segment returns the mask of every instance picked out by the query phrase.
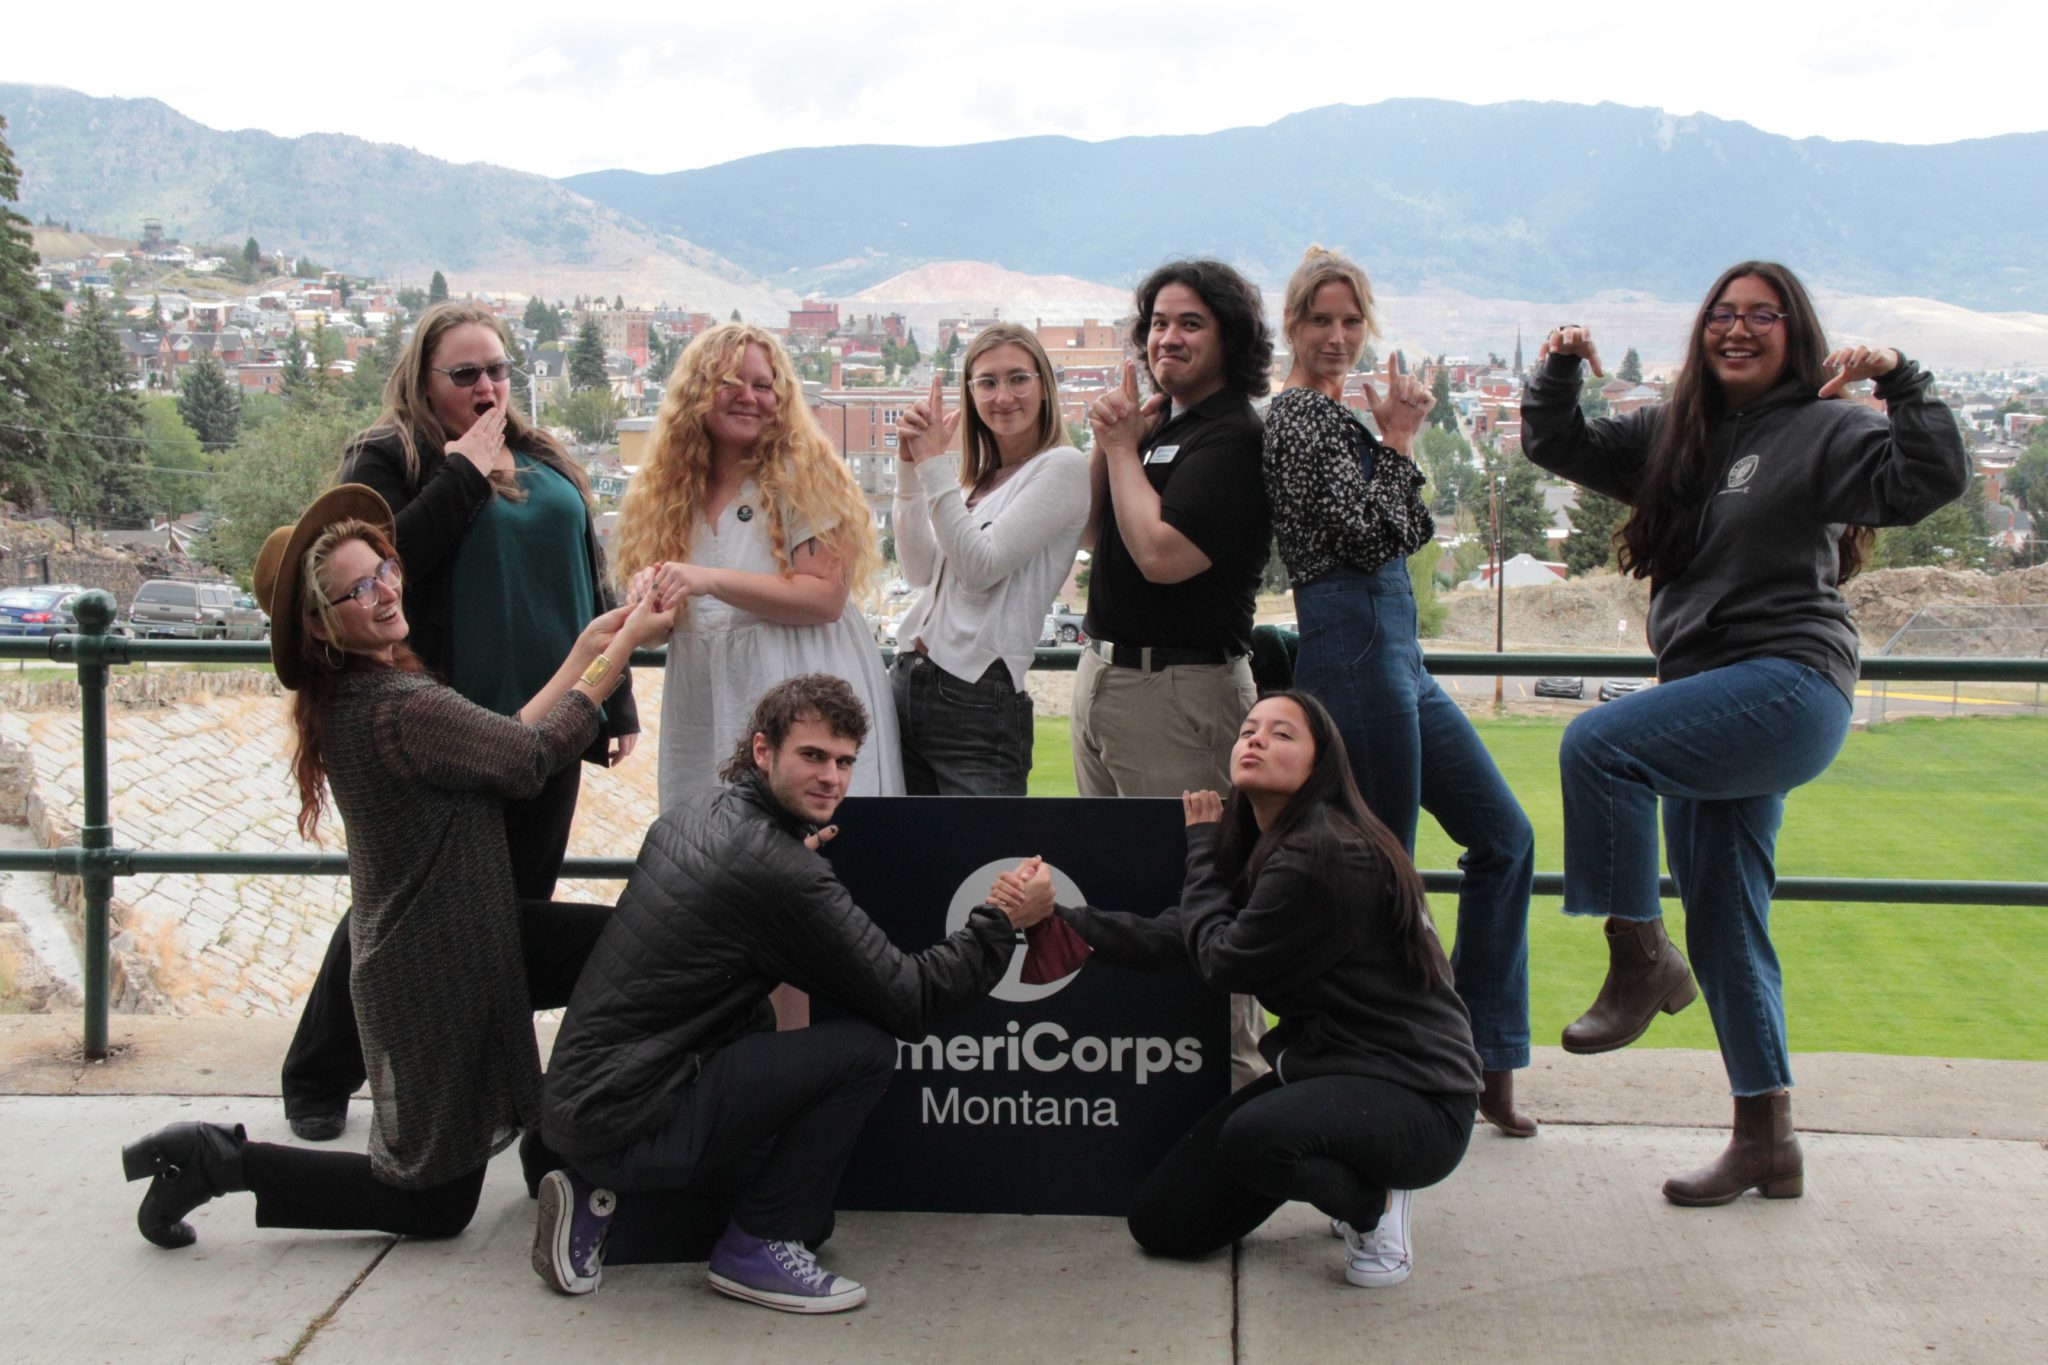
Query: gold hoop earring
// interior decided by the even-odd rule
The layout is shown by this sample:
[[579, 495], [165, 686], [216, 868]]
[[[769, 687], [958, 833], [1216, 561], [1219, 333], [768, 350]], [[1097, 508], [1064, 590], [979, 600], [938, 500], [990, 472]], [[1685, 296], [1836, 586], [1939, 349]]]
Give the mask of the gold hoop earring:
[[329, 641], [321, 641], [321, 648], [323, 657], [331, 669], [338, 672], [345, 668], [347, 656]]

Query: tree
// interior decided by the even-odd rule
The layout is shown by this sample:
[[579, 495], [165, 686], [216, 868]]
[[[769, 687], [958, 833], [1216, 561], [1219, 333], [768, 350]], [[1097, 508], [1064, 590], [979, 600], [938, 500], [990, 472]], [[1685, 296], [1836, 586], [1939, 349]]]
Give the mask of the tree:
[[1974, 476], [1963, 496], [1913, 525], [1883, 528], [1878, 532], [1871, 556], [1872, 567], [1903, 567], [1917, 565], [1935, 565], [1959, 568], [1981, 568], [1988, 558], [1990, 533], [1988, 501], [1983, 477]]
[[522, 314], [522, 325], [529, 330], [538, 331], [542, 325], [542, 321], [550, 311], [538, 295], [530, 296]]
[[59, 485], [50, 491], [53, 505], [76, 529], [81, 519], [103, 517], [122, 523], [138, 523], [149, 511], [148, 479], [142, 472], [145, 420], [140, 399], [132, 388], [130, 367], [111, 315], [90, 294], [64, 338], [62, 365], [69, 400], [63, 413], [65, 455]]
[[206, 480], [200, 472], [209, 468], [199, 436], [182, 418], [177, 398], [155, 397], [144, 401], [146, 451], [151, 470], [150, 488], [153, 508], [175, 519], [203, 506]]
[[233, 445], [239, 433], [241, 415], [238, 391], [217, 356], [210, 354], [186, 368], [176, 401], [178, 413], [187, 427], [194, 432], [205, 450], [223, 450]]
[[742, 321], [739, 310], [735, 307], [730, 314], [729, 321], [736, 323]]
[[1429, 479], [1427, 497], [1433, 513], [1440, 519], [1449, 518], [1475, 497], [1484, 502], [1485, 476], [1471, 461], [1471, 446], [1457, 430], [1430, 426], [1422, 430], [1417, 451], [1417, 462]]
[[674, 338], [663, 328], [656, 326], [649, 329], [649, 359], [645, 374], [647, 385], [657, 390], [665, 389], [667, 381], [683, 348], [679, 339]]
[[165, 330], [166, 323], [162, 308], [160, 295], [152, 293], [150, 311], [146, 320], [147, 329], [152, 332], [160, 334]]
[[1602, 389], [1606, 381], [1595, 377], [1588, 366], [1583, 377], [1579, 402], [1583, 413], [1589, 420], [1606, 417], [1610, 412], [1610, 406]]
[[280, 386], [281, 394], [288, 403], [301, 404], [316, 401], [319, 391], [310, 351], [302, 334], [294, 330], [288, 334], [284, 345]]
[[1600, 568], [1618, 566], [1613, 538], [1627, 518], [1629, 509], [1625, 503], [1585, 488], [1579, 488], [1576, 494], [1576, 503], [1570, 515], [1572, 530], [1563, 543], [1562, 557], [1570, 575], [1581, 575]]
[[609, 389], [609, 377], [605, 360], [605, 349], [598, 325], [594, 317], [586, 317], [573, 344], [569, 360], [569, 379], [572, 392], [601, 388]]
[[404, 287], [397, 292], [396, 299], [398, 304], [408, 315], [415, 316], [425, 308], [428, 302], [426, 294], [416, 287]]
[[1354, 367], [1354, 373], [1368, 373], [1378, 370], [1380, 366], [1379, 359], [1375, 350], [1368, 341]]
[[[1489, 477], [1499, 480], [1501, 551], [1503, 560], [1525, 552], [1544, 559], [1549, 553], [1547, 535], [1552, 519], [1545, 507], [1536, 467], [1521, 454], [1504, 455], [1488, 448]], [[1475, 514], [1490, 516], [1487, 505], [1482, 502], [1474, 505]]]
[[262, 253], [257, 240], [252, 235], [247, 238], [241, 253], [241, 271], [244, 281], [255, 282], [262, 276]]
[[1432, 540], [1422, 546], [1408, 558], [1407, 565], [1415, 600], [1418, 636], [1427, 638], [1438, 635], [1448, 614], [1448, 608], [1436, 598], [1435, 568], [1443, 553], [1442, 547]]
[[1448, 431], [1456, 431], [1458, 425], [1457, 412], [1451, 402], [1448, 370], [1439, 365], [1432, 381], [1432, 389], [1435, 401], [1427, 420], [1432, 426]]
[[199, 547], [199, 556], [245, 582], [263, 541], [276, 526], [291, 524], [311, 501], [334, 480], [338, 454], [358, 428], [360, 414], [336, 402], [289, 407], [249, 431], [225, 460], [215, 491], [220, 516]]
[[444, 274], [437, 268], [432, 274], [427, 294], [427, 301], [429, 305], [449, 299], [449, 287]]
[[899, 349], [899, 354], [906, 370], [914, 367], [920, 362], [922, 354], [915, 339], [914, 328], [906, 332], [906, 339]]
[[58, 453], [60, 396], [63, 385], [55, 345], [62, 328], [62, 306], [55, 295], [39, 288], [34, 273], [39, 264], [25, 218], [13, 211], [19, 188], [19, 173], [5, 138], [6, 119], [0, 115], [0, 317], [7, 321], [0, 329], [0, 494], [26, 506], [48, 491]]
[[1635, 348], [1631, 347], [1627, 349], [1617, 374], [1619, 378], [1633, 384], [1640, 384], [1643, 378], [1640, 358]]
[[625, 305], [622, 294], [616, 295], [612, 306], [614, 311], [624, 311]]
[[2006, 474], [2003, 483], [2004, 489], [2021, 508], [2026, 511], [2033, 524], [2033, 535], [2037, 541], [2048, 533], [2048, 441], [2039, 433], [2048, 431], [2048, 427], [2038, 428], [2036, 436], [2026, 451]]
[[573, 392], [568, 399], [549, 408], [548, 417], [549, 423], [567, 427], [585, 448], [609, 444], [613, 440], [617, 421], [625, 415], [625, 403], [606, 386]]

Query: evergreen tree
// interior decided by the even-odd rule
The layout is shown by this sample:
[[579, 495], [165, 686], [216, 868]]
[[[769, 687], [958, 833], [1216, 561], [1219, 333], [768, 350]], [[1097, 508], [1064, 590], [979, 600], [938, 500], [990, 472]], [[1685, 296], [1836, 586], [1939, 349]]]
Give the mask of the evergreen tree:
[[680, 341], [673, 338], [663, 328], [656, 326], [649, 329], [649, 359], [644, 376], [648, 387], [657, 391], [664, 388], [682, 349]]
[[185, 423], [197, 436], [204, 450], [221, 450], [233, 445], [238, 436], [240, 424], [240, 402], [236, 387], [217, 356], [209, 354], [185, 370], [176, 401], [178, 412]]
[[572, 393], [599, 388], [609, 388], [609, 379], [605, 361], [605, 351], [600, 330], [594, 318], [586, 317], [574, 343], [569, 360], [569, 376]]
[[914, 328], [906, 332], [906, 340], [898, 350], [906, 370], [914, 367], [921, 361], [921, 352], [915, 339]]
[[542, 309], [539, 322], [536, 328], [536, 345], [545, 345], [560, 341], [562, 334], [562, 323], [561, 314], [558, 307], [549, 306]]
[[246, 281], [254, 282], [261, 277], [262, 253], [257, 240], [252, 235], [247, 238], [241, 253], [242, 275]]
[[199, 509], [203, 502], [203, 479], [190, 471], [207, 469], [207, 460], [198, 437], [180, 416], [177, 399], [153, 396], [144, 402], [148, 462], [152, 466], [151, 491], [153, 508], [174, 519]]
[[150, 312], [146, 320], [146, 324], [149, 331], [159, 334], [163, 333], [166, 325], [161, 303], [160, 295], [152, 293]]
[[288, 404], [298, 405], [310, 402], [318, 397], [311, 356], [303, 336], [295, 330], [288, 334], [284, 345], [280, 389], [281, 395]]
[[449, 296], [449, 289], [447, 281], [443, 273], [437, 269], [432, 274], [427, 295], [427, 303], [431, 304], [447, 300]]
[[742, 321], [739, 310], [735, 307], [730, 314], [729, 321], [737, 323]]
[[[1536, 467], [1521, 454], [1505, 455], [1489, 450], [1490, 475], [1500, 480], [1500, 528], [1503, 560], [1521, 553], [1529, 553], [1540, 559], [1549, 557], [1547, 534], [1552, 519], [1545, 508]], [[1490, 515], [1483, 501], [1473, 509], [1483, 517]]]
[[624, 311], [625, 305], [622, 294], [616, 295], [612, 306], [615, 311]]
[[542, 321], [549, 311], [538, 295], [530, 296], [522, 315], [522, 324], [529, 330], [539, 331]]
[[396, 297], [399, 307], [410, 316], [415, 316], [425, 308], [428, 302], [426, 294], [416, 287], [409, 286], [399, 289]]
[[1626, 352], [1617, 374], [1619, 378], [1634, 384], [1642, 383], [1642, 370], [1639, 356], [1635, 348], [1629, 347]]
[[49, 490], [59, 453], [53, 429], [65, 424], [56, 419], [63, 383], [54, 346], [62, 327], [61, 305], [53, 294], [38, 288], [34, 273], [39, 263], [25, 219], [10, 208], [18, 198], [19, 172], [5, 137], [6, 119], [0, 115], [0, 317], [6, 320], [0, 331], [0, 494], [26, 506]]
[[1988, 557], [1990, 532], [1987, 494], [1982, 476], [1975, 476], [1963, 496], [1914, 525], [1883, 528], [1878, 532], [1870, 561], [1873, 567], [1896, 567], [1932, 565], [1960, 568], [1981, 568]]
[[1629, 510], [1626, 504], [1586, 488], [1576, 490], [1576, 503], [1570, 515], [1572, 530], [1563, 543], [1562, 557], [1569, 574], [1577, 576], [1605, 567], [1616, 567], [1616, 551], [1613, 538], [1626, 520]]
[[1433, 426], [1452, 432], [1457, 430], [1457, 414], [1450, 397], [1450, 385], [1447, 369], [1439, 365], [1432, 382], [1432, 389], [1435, 401], [1427, 420]]
[[145, 419], [141, 401], [131, 384], [130, 367], [112, 316], [95, 296], [88, 296], [64, 339], [62, 360], [69, 400], [61, 422], [70, 434], [62, 438], [68, 449], [59, 486], [51, 490], [53, 506], [77, 528], [81, 520], [102, 516], [124, 525], [138, 524], [150, 510], [149, 480], [143, 470]]

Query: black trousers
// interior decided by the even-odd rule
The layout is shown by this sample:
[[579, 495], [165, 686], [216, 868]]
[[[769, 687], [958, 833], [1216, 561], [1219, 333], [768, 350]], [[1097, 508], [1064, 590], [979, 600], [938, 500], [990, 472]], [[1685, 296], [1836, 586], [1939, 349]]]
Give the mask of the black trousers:
[[[345, 913], [334, 930], [282, 1065], [281, 1088], [286, 1114], [292, 1118], [344, 1111], [350, 1096], [365, 1083], [365, 1070], [351, 994], [348, 917]], [[506, 803], [505, 826], [515, 888], [523, 903], [550, 901], [567, 851], [571, 823], [580, 787], [580, 761], [555, 773], [540, 793], [529, 800]], [[561, 999], [535, 1008], [552, 1008], [566, 1003], [566, 988]], [[575, 972], [570, 973], [568, 985], [573, 988]]]
[[[484, 1180], [484, 1165], [441, 1185], [407, 1190], [376, 1179], [367, 1155], [315, 1150], [276, 1144], [248, 1143], [244, 1149], [244, 1171], [249, 1189], [256, 1194], [258, 1226], [323, 1229], [374, 1230], [419, 1237], [450, 1237], [462, 1232], [474, 1215]], [[595, 941], [609, 919], [610, 907], [526, 900], [520, 904], [526, 976], [535, 1009], [564, 1006]]]
[[[583, 1177], [620, 1193], [704, 1190], [705, 1197], [730, 1202], [732, 1220], [748, 1235], [769, 1240], [823, 1241], [833, 1226], [832, 1199], [863, 1125], [893, 1077], [897, 1049], [890, 1035], [862, 1019], [838, 1019], [799, 1030], [749, 1034], [715, 1053], [680, 1096], [670, 1117], [660, 1128], [617, 1151], [572, 1163]], [[732, 1190], [731, 1172], [744, 1162], [753, 1168]]]
[[1198, 1121], [1140, 1187], [1127, 1220], [1133, 1236], [1148, 1253], [1192, 1259], [1222, 1248], [1260, 1226], [1284, 1201], [1301, 1200], [1364, 1231], [1378, 1225], [1390, 1188], [1417, 1189], [1443, 1180], [1460, 1162], [1470, 1138], [1478, 1096], [1419, 1093], [1389, 1081], [1355, 1076], [1326, 1076], [1284, 1084], [1271, 1072], [1238, 1090]]

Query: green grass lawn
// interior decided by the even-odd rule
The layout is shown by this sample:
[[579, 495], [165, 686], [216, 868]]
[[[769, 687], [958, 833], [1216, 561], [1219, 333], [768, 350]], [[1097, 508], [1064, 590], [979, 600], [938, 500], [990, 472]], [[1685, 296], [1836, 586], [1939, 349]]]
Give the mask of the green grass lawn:
[[[1837, 1051], [2048, 1061], [2048, 909], [1784, 902], [1773, 910], [1773, 934], [1785, 973], [1788, 1022], [1794, 1052]], [[1791, 795], [1779, 844], [1779, 874], [1974, 880], [2048, 880], [2048, 717], [1912, 719], [1853, 733], [1827, 774]], [[1531, 913], [1532, 1030], [1536, 1043], [1554, 1044], [1562, 1028], [1591, 1002], [1605, 969], [1599, 922], [1560, 915], [1556, 898], [1537, 898]], [[1562, 869], [1561, 815], [1555, 755], [1563, 723], [1529, 718], [1480, 721], [1478, 728], [1536, 827], [1538, 870]], [[1066, 720], [1039, 720], [1031, 794], [1075, 795]], [[1713, 1048], [1713, 1030], [1703, 1003], [1655, 1024], [1638, 1046]], [[1426, 818], [1418, 842], [1418, 862], [1426, 869], [1454, 868], [1457, 848]], [[1442, 896], [1435, 906], [1447, 941], [1455, 935], [1455, 906]], [[1682, 943], [1683, 912], [1667, 902], [1670, 933]]]

